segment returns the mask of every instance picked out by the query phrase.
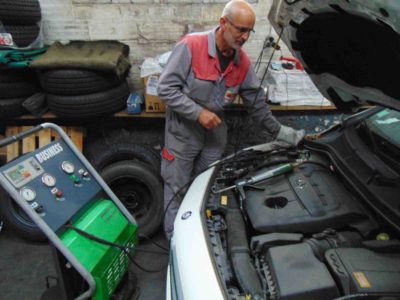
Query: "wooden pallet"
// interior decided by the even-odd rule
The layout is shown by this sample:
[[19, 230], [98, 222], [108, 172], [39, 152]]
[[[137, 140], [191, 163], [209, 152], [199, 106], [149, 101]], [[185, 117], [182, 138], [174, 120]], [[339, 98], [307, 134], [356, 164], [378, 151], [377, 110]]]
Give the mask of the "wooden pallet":
[[[48, 128], [36, 133], [17, 142], [11, 144], [6, 147], [6, 154], [7, 162], [25, 153], [33, 151], [46, 145], [50, 143], [60, 136], [54, 131]], [[66, 133], [81, 152], [82, 152], [83, 148], [84, 128], [80, 127], [61, 127]], [[6, 137], [12, 136], [29, 129], [34, 126], [17, 126], [13, 127], [6, 127]]]

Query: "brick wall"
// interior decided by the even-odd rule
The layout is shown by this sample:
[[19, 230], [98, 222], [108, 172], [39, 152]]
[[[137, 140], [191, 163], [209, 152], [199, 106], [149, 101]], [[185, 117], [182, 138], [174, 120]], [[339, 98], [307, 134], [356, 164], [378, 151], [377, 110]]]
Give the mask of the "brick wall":
[[[130, 46], [130, 59], [132, 66], [129, 80], [133, 89], [142, 89], [142, 82], [139, 75], [139, 68], [145, 57], [153, 57], [170, 50], [176, 41], [183, 35], [190, 32], [199, 31], [210, 29], [217, 25], [222, 10], [227, 1], [220, 0], [109, 0], [40, 0], [42, 12], [42, 32], [45, 43], [50, 44], [55, 41], [67, 42], [71, 40], [118, 40]], [[245, 49], [255, 62], [262, 48], [263, 43], [266, 37], [271, 35], [276, 36], [268, 21], [267, 16], [272, 0], [251, 0], [257, 15], [256, 32], [245, 45]], [[268, 60], [270, 48], [266, 50], [263, 61]]]

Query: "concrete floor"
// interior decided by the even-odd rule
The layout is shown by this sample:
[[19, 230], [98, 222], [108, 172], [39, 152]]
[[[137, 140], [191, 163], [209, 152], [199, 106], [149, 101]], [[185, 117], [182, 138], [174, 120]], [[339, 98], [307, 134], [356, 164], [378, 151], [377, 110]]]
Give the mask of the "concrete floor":
[[[41, 244], [29, 242], [18, 237], [10, 230], [5, 225], [0, 233], [0, 300], [39, 300], [46, 289], [46, 276], [56, 276], [53, 257], [51, 250], [49, 245], [45, 243]], [[139, 300], [153, 300], [165, 298], [165, 287], [166, 267], [161, 272], [153, 273], [146, 273], [131, 264], [131, 270], [137, 275], [140, 289]], [[135, 259], [139, 264], [149, 269], [158, 269], [167, 264], [168, 260], [168, 255], [164, 255], [141, 252], [136, 252]], [[159, 249], [151, 243], [143, 241], [140, 244], [139, 248], [159, 251]], [[167, 243], [161, 232], [152, 239], [167, 248]], [[54, 279], [49, 282], [54, 285]]]

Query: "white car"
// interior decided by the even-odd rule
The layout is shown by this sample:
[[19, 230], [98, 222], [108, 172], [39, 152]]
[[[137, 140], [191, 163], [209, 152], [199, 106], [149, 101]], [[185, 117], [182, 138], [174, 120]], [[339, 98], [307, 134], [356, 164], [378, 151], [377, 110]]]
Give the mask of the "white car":
[[375, 106], [351, 115], [339, 124], [322, 133], [317, 139], [306, 139], [302, 148], [293, 148], [274, 142], [245, 149], [218, 162], [205, 172], [199, 175], [188, 190], [177, 215], [172, 239], [167, 284], [167, 299], [386, 299], [400, 299], [400, 90], [397, 86], [400, 57], [399, 19], [400, 1], [287, 0], [274, 2], [269, 17], [278, 34], [284, 28], [282, 38], [300, 61], [323, 94], [346, 112], [354, 112], [358, 104], [370, 104]]

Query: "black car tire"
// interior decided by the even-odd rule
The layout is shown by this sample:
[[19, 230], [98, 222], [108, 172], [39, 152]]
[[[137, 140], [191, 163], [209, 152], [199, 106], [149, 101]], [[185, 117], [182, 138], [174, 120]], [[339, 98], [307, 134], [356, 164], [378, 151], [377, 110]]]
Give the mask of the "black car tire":
[[18, 47], [26, 47], [33, 43], [37, 38], [39, 34], [40, 28], [36, 25], [8, 25], [4, 24], [4, 25], [6, 32], [11, 34], [14, 42]]
[[14, 82], [0, 82], [0, 99], [18, 98], [27, 97], [32, 95], [39, 90], [37, 86], [32, 82], [26, 81], [19, 81]]
[[101, 92], [92, 94], [75, 96], [67, 96], [48, 94], [47, 96], [47, 100], [50, 111], [61, 117], [80, 118], [86, 118], [103, 116], [112, 114], [121, 110], [126, 107], [126, 103], [129, 93], [129, 88], [125, 82], [118, 87]]
[[0, 19], [3, 23], [16, 24], [34, 24], [41, 20], [41, 12], [40, 5], [38, 0], [0, 0]]
[[110, 165], [103, 169], [100, 173], [104, 180], [131, 214], [134, 216], [138, 225], [138, 231], [139, 235], [151, 236], [158, 230], [162, 222], [163, 210], [163, 188], [162, 181], [159, 175], [147, 165], [137, 161], [121, 161]]
[[30, 218], [18, 205], [15, 201], [2, 190], [1, 193], [0, 206], [0, 210], [2, 218], [6, 226], [12, 230], [19, 236], [25, 239], [36, 242], [43, 242], [47, 240], [47, 238], [43, 232], [39, 228]]
[[160, 172], [160, 167], [161, 163], [160, 156], [156, 151], [149, 146], [135, 143], [134, 141], [130, 140], [119, 139], [119, 137], [110, 137], [110, 139], [104, 138], [100, 138], [90, 142], [85, 148], [85, 155], [94, 168], [99, 171], [111, 164], [119, 161], [128, 160], [138, 161], [148, 165], [158, 173]]
[[0, 69], [0, 84], [4, 83], [32, 81], [33, 78], [34, 80], [36, 76], [35, 72], [30, 69], [23, 68], [21, 69]]
[[42, 87], [45, 91], [51, 94], [62, 95], [83, 95], [95, 93], [110, 89], [115, 87], [123, 82], [125, 78], [120, 78], [113, 74], [112, 73], [96, 72], [84, 70], [72, 69], [58, 69], [54, 70], [42, 71], [39, 76]]
[[0, 119], [11, 119], [15, 117], [23, 115], [27, 113], [27, 111], [22, 105], [22, 103], [27, 99], [25, 98], [18, 98], [16, 99], [1, 99], [0, 102]]

